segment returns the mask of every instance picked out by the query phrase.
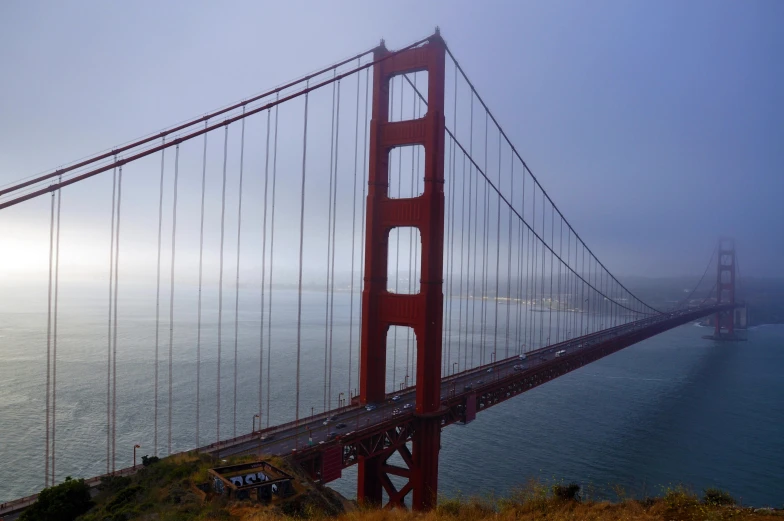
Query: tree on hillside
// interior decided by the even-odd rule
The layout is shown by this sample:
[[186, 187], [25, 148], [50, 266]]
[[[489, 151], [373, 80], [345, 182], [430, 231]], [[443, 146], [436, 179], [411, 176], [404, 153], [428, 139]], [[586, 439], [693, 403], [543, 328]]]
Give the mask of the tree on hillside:
[[90, 509], [93, 504], [91, 498], [89, 486], [81, 479], [77, 480], [67, 477], [65, 481], [58, 485], [44, 489], [38, 496], [37, 501], [23, 512], [19, 519], [23, 521], [72, 521]]

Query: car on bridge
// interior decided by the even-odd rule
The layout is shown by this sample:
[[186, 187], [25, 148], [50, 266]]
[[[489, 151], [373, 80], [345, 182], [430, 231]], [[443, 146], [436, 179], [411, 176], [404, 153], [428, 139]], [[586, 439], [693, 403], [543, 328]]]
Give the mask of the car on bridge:
[[555, 357], [560, 357], [566, 354], [566, 350], [560, 350], [555, 353]]
[[407, 404], [403, 405], [403, 409], [405, 410], [413, 408], [413, 404], [411, 403], [405, 403]]
[[378, 407], [374, 404], [367, 404], [365, 407], [366, 411], [372, 411], [376, 409]]
[[339, 424], [335, 425], [335, 429], [339, 430], [342, 429], [344, 429], [348, 426], [344, 423], [337, 423]]
[[399, 395], [394, 395], [391, 400], [394, 402], [397, 402], [401, 400], [401, 396]]

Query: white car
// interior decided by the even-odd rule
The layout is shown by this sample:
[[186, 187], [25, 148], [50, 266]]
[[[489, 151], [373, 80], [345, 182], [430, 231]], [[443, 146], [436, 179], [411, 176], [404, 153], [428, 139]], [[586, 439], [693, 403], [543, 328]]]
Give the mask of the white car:
[[377, 407], [376, 405], [372, 404], [367, 404], [365, 407], [366, 411], [372, 411], [376, 409]]

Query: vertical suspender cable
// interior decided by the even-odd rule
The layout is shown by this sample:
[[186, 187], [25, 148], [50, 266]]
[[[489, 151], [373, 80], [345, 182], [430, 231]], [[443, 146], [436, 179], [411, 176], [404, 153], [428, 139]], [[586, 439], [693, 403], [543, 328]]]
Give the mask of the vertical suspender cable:
[[[240, 163], [239, 179], [237, 239], [237, 257], [235, 287], [234, 338], [234, 365], [233, 410], [233, 437], [237, 437], [237, 389], [238, 367], [238, 336], [239, 314], [240, 267], [241, 251], [242, 200], [244, 160], [245, 119], [243, 117], [241, 128]], [[241, 113], [245, 113], [244, 105]]]
[[[506, 310], [506, 326], [505, 337], [506, 335], [505, 357], [509, 358], [510, 315], [511, 317], [511, 277], [512, 255], [512, 207], [509, 208], [508, 237], [507, 247], [508, 251], [507, 260], [507, 279]], [[510, 154], [511, 161], [510, 176], [510, 182], [511, 188], [510, 199], [511, 205], [514, 205], [514, 156]], [[500, 163], [500, 155], [499, 157], [499, 165]], [[500, 200], [499, 207], [500, 209]]]
[[[449, 342], [451, 351], [452, 319], [454, 303], [454, 286], [455, 256], [454, 241], [456, 222], [455, 215], [456, 197], [455, 199], [457, 171], [457, 145], [452, 142], [452, 165], [450, 195], [450, 214], [449, 219], [450, 223], [449, 240], [449, 258], [450, 258], [448, 275], [449, 279], [449, 298], [448, 302], [449, 310], [449, 315], [448, 319], [449, 325]], [[458, 92], [457, 71], [455, 68], [454, 81], [453, 118], [453, 126], [457, 132], [457, 98]], [[458, 350], [457, 357], [458, 369], [460, 368], [461, 346], [459, 339], [459, 328], [458, 330]]]
[[[499, 286], [500, 262], [500, 250], [501, 200], [497, 197], [497, 221], [496, 225], [497, 229], [496, 246], [496, 263], [495, 274], [496, 280], [494, 296], [494, 332], [493, 355], [493, 360], [497, 360], [498, 325]], [[501, 190], [501, 159], [502, 141], [499, 133], [498, 159], [499, 163], [498, 168], [498, 189]]]
[[[267, 351], [267, 387], [266, 392], [267, 427], [270, 427], [270, 411], [271, 367], [271, 356], [272, 344], [271, 339], [273, 275], [274, 259], [275, 202], [276, 190], [276, 177], [277, 155], [278, 133], [278, 104], [275, 107], [275, 128], [273, 162], [272, 189], [271, 200], [272, 198], [271, 212], [270, 235], [270, 263], [269, 274], [268, 315], [267, 336], [268, 334]], [[276, 95], [276, 101], [279, 96]]]
[[[159, 331], [160, 309], [160, 285], [161, 251], [162, 227], [163, 194], [164, 172], [165, 149], [161, 149], [161, 156], [160, 180], [159, 197], [158, 245], [157, 258], [156, 304], [155, 339], [154, 376], [154, 455], [157, 456], [158, 452], [158, 384], [159, 376], [158, 372], [159, 368]], [[163, 145], [165, 142], [165, 136], [162, 140]]]
[[[297, 348], [296, 363], [296, 394], [295, 417], [297, 424], [299, 420], [300, 390], [301, 337], [302, 299], [302, 282], [304, 239], [305, 186], [306, 178], [307, 136], [309, 95], [306, 91], [305, 97], [303, 139], [302, 166], [301, 186], [299, 256], [298, 279], [297, 331], [297, 340], [296, 344]], [[309, 86], [309, 80], [306, 85]]]
[[[195, 431], [196, 443], [196, 447], [200, 447], [200, 376], [201, 354], [201, 328], [202, 306], [203, 263], [204, 223], [204, 212], [206, 184], [207, 133], [204, 134], [202, 173], [202, 182], [200, 216], [199, 266], [198, 271], [198, 298], [197, 338], [196, 379], [196, 412], [195, 421], [196, 427]], [[209, 125], [205, 120], [205, 129]]]
[[[354, 287], [355, 275], [354, 271], [355, 261], [356, 219], [357, 191], [358, 151], [359, 115], [360, 89], [360, 74], [357, 72], [357, 84], [356, 88], [357, 92], [355, 114], [355, 140], [354, 163], [353, 186], [352, 213], [351, 251], [350, 274], [350, 303], [349, 308], [348, 371], [348, 384], [346, 397], [347, 395], [350, 404], [351, 395], [352, 371], [353, 338], [354, 298]], [[360, 66], [360, 59], [357, 59], [357, 66]]]
[[[517, 274], [518, 278], [517, 285], [517, 316], [515, 342], [519, 354], [522, 354], [525, 350], [524, 342], [520, 342], [524, 337], [524, 330], [522, 321], [523, 313], [523, 264], [524, 226], [522, 220], [518, 221], [519, 230], [518, 235], [518, 261]], [[520, 216], [524, 215], [524, 197], [525, 169], [523, 169], [522, 176], [522, 182], [521, 209]]]
[[[457, 146], [453, 143], [454, 139], [449, 142], [452, 149], [449, 194], [449, 221], [449, 239], [447, 272], [444, 277], [445, 283], [448, 275], [447, 299], [446, 303], [448, 311], [447, 326], [447, 342], [451, 360], [451, 349], [453, 296], [454, 248], [454, 237], [455, 223], [454, 214], [455, 200], [456, 154]], [[453, 127], [457, 132], [457, 70], [455, 67], [454, 74], [453, 117]], [[460, 366], [460, 351], [458, 350], [457, 356], [458, 370]]]
[[110, 473], [111, 457], [111, 386], [112, 340], [112, 306], [113, 284], [113, 268], [114, 246], [115, 231], [114, 227], [115, 215], [117, 173], [116, 168], [113, 171], [112, 206], [111, 213], [110, 248], [109, 271], [109, 295], [108, 318], [107, 345], [107, 448], [106, 473]]
[[[368, 155], [368, 124], [369, 120], [368, 115], [369, 89], [369, 68], [365, 70], [366, 80], [365, 104], [364, 117], [365, 124], [364, 133], [363, 166], [362, 199], [362, 216], [361, 237], [365, 238], [366, 202], [366, 191], [368, 184], [368, 171], [367, 167]], [[360, 270], [362, 274], [360, 278], [360, 296], [364, 288], [364, 264], [365, 260], [364, 256], [365, 248], [361, 246], [360, 251]], [[357, 368], [357, 381], [360, 381], [361, 361], [358, 361]], [[362, 323], [362, 306], [360, 306], [359, 315], [359, 322]], [[361, 349], [359, 351], [361, 356]]]
[[264, 325], [266, 270], [266, 244], [268, 205], [269, 158], [270, 144], [270, 136], [271, 110], [267, 110], [267, 114], [265, 155], [263, 209], [262, 236], [262, 255], [261, 288], [260, 325], [259, 348], [260, 359], [259, 366], [258, 395], [258, 408], [257, 413], [259, 420], [259, 430], [261, 430], [263, 394], [264, 345]]
[[[469, 322], [469, 303], [473, 303], [474, 292], [469, 288], [471, 281], [471, 223], [473, 215], [472, 210], [473, 181], [474, 177], [473, 162], [468, 161], [468, 205], [466, 235], [466, 294], [472, 298], [466, 298], [465, 306], [466, 314], [465, 336], [464, 359], [464, 367], [469, 368], [468, 362]], [[473, 148], [473, 93], [471, 93], [470, 114], [469, 121], [469, 151], [472, 152]], [[471, 337], [472, 355], [472, 367], [473, 365], [473, 333]]]
[[558, 266], [559, 270], [558, 276], [557, 295], [558, 299], [556, 335], [556, 343], [560, 343], [561, 331], [561, 317], [562, 305], [561, 301], [562, 297], [561, 292], [561, 282], [562, 266], [563, 262], [562, 258], [563, 240], [563, 217], [559, 217], [560, 221], [559, 244], [559, 262]]
[[[473, 261], [474, 265], [473, 272], [473, 281], [471, 287], [471, 366], [474, 367], [475, 343], [476, 321], [476, 280], [477, 264], [478, 220], [478, 216], [474, 216], [474, 225], [473, 234], [474, 238], [473, 253]], [[473, 158], [473, 129], [474, 111], [473, 107], [474, 101], [474, 95], [472, 90], [470, 100], [470, 128], [469, 153]], [[470, 195], [469, 198], [469, 215], [478, 214], [479, 177], [477, 175], [476, 180], [473, 202], [473, 213], [471, 207]], [[471, 178], [475, 178], [474, 171], [473, 162], [471, 162]], [[470, 256], [468, 271], [470, 277]], [[470, 232], [470, 222], [469, 224], [469, 234]], [[469, 249], [470, 247], [470, 238], [469, 240]], [[471, 190], [470, 184], [468, 189]]]
[[121, 216], [122, 178], [123, 169], [121, 165], [118, 170], [117, 197], [117, 213], [115, 238], [114, 275], [114, 303], [113, 307], [114, 319], [112, 363], [112, 472], [116, 471], [116, 436], [117, 430], [116, 426], [117, 376], [117, 346], [118, 304], [119, 257], [120, 232]]
[[52, 191], [50, 225], [49, 258], [48, 306], [47, 309], [47, 356], [46, 379], [46, 385], [45, 444], [45, 487], [49, 487], [50, 463], [50, 436], [51, 432], [50, 421], [50, 401], [51, 395], [50, 391], [51, 383], [51, 337], [52, 315], [52, 291], [53, 269], [54, 238], [55, 195]]
[[223, 163], [222, 174], [221, 218], [220, 234], [219, 275], [218, 302], [218, 313], [217, 368], [216, 407], [216, 441], [220, 442], [221, 384], [222, 333], [223, 295], [223, 277], [225, 225], [226, 175], [229, 127], [227, 123], [225, 126]]
[[58, 188], [57, 193], [56, 239], [55, 237], [55, 261], [54, 294], [53, 331], [52, 352], [52, 402], [51, 467], [51, 477], [50, 484], [55, 486], [56, 446], [55, 448], [56, 436], [56, 392], [57, 348], [58, 318], [59, 288], [59, 258], [61, 207], [61, 197], [62, 191]]
[[457, 329], [458, 335], [458, 351], [459, 355], [463, 350], [463, 365], [464, 369], [469, 369], [466, 365], [467, 357], [467, 343], [463, 349], [462, 335], [463, 303], [465, 300], [463, 297], [463, 282], [464, 252], [465, 224], [466, 178], [466, 157], [463, 152], [463, 163], [461, 185], [462, 190], [460, 210], [461, 212], [460, 222], [461, 226], [460, 235], [460, 245], [459, 249], [460, 255], [460, 261], [459, 274], [460, 278], [459, 282], [458, 303], [459, 310], [458, 315], [458, 325]]
[[[533, 245], [533, 248], [531, 274], [533, 286], [532, 297], [530, 309], [531, 336], [529, 342], [532, 349], [537, 349], [535, 331], [535, 320], [534, 309], [536, 305], [537, 295], [537, 288], [538, 282], [536, 278], [536, 269], [538, 256], [537, 253], [537, 248], [538, 240], [535, 236], [530, 239]], [[532, 229], [535, 234], [536, 231], [536, 184], [534, 184], [532, 198]]]
[[554, 220], [555, 210], [554, 206], [551, 206], [551, 241], [550, 245], [551, 249], [549, 254], [550, 258], [550, 290], [549, 311], [548, 338], [552, 338], [552, 318], [553, 296], [553, 290], [554, 258], [555, 256], [553, 251], [554, 247]]
[[339, 132], [340, 110], [340, 99], [341, 83], [339, 79], [337, 83], [337, 102], [335, 130], [335, 151], [334, 178], [332, 200], [332, 209], [333, 213], [332, 217], [331, 244], [332, 251], [331, 262], [331, 273], [330, 278], [331, 282], [329, 311], [330, 315], [329, 334], [329, 354], [328, 397], [328, 406], [330, 404], [332, 393], [332, 365], [333, 343], [334, 303], [335, 265], [337, 205], [336, 196], [337, 192], [338, 172], [338, 155]]
[[170, 275], [169, 329], [168, 378], [168, 431], [167, 450], [168, 454], [172, 454], [172, 423], [173, 401], [173, 348], [174, 326], [174, 299], [175, 277], [176, 230], [177, 204], [178, 180], [179, 146], [177, 143], [175, 150], [175, 159], [172, 214], [171, 268]]
[[[327, 389], [328, 385], [327, 369], [328, 363], [329, 328], [330, 274], [330, 252], [332, 225], [332, 217], [333, 213], [332, 204], [333, 199], [332, 195], [334, 180], [333, 162], [335, 150], [335, 122], [336, 82], [332, 82], [332, 99], [331, 122], [329, 173], [329, 186], [327, 198], [328, 204], [326, 267], [325, 302], [324, 345], [323, 391], [323, 402], [322, 409], [325, 413], [328, 409], [328, 393]], [[333, 80], [337, 72], [333, 69]]]
[[[484, 365], [486, 347], [485, 343], [486, 325], [486, 301], [488, 254], [489, 216], [489, 194], [488, 183], [487, 180], [484, 184], [483, 219], [483, 247], [482, 276], [482, 297], [480, 314], [481, 326], [480, 351], [480, 365]], [[488, 115], [486, 111], [485, 118], [486, 122], [485, 127], [484, 158], [484, 172], [488, 172]]]
[[[409, 255], [408, 278], [408, 294], [412, 293], [414, 276], [412, 272], [414, 255], [413, 256], [414, 236], [414, 228], [409, 228]], [[405, 383], [408, 384], [409, 371], [411, 340], [411, 329], [407, 327], [406, 336], [406, 362]], [[415, 173], [415, 167], [416, 155], [412, 149], [411, 160], [411, 197], [416, 197], [415, 186], [415, 181], [417, 177]], [[413, 106], [412, 107], [412, 120], [417, 118], [417, 112], [418, 98], [412, 95]], [[413, 87], [416, 91], [416, 73], [414, 73], [414, 80]]]
[[[395, 293], [399, 293], [399, 274], [400, 254], [399, 250], [400, 246], [400, 229], [395, 227], [394, 231], [396, 236], [396, 247], [395, 251], [396, 257], [395, 280]], [[397, 334], [398, 328], [395, 327], [393, 335], [393, 358], [392, 387], [393, 393], [396, 389], [396, 372], [397, 360], [396, 356], [397, 346]], [[402, 197], [401, 190], [402, 166], [402, 147], [398, 147], [398, 166], [397, 197]], [[399, 121], [403, 119], [403, 78], [401, 75], [400, 82], [400, 114]], [[390, 92], [390, 100], [392, 104], [391, 114], [394, 110], [394, 91]], [[390, 86], [394, 87], [394, 81], [390, 81]]]
[[[542, 269], [541, 282], [542, 282], [540, 299], [543, 307], [545, 290], [546, 252], [546, 237], [545, 239], [546, 222], [545, 218], [546, 212], [546, 201], [544, 191], [542, 191], [543, 202], [542, 205], [542, 260]], [[543, 345], [544, 338], [543, 331], [544, 315], [543, 310], [540, 310], [540, 341]]]

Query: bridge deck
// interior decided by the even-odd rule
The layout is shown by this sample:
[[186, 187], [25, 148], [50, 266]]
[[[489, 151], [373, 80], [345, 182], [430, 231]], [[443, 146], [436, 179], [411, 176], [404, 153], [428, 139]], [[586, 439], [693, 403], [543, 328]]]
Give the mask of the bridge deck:
[[[442, 407], [440, 413], [442, 426], [465, 422], [469, 399], [475, 401], [475, 411], [479, 412], [553, 379], [659, 333], [726, 309], [729, 305], [711, 306], [664, 314], [608, 329], [527, 352], [525, 360], [515, 356], [446, 377], [442, 382]], [[341, 446], [343, 468], [353, 465], [359, 456], [372, 456], [393, 451], [409, 441], [415, 430], [416, 418], [413, 408], [416, 389], [412, 387], [389, 396], [387, 401], [371, 411], [360, 405], [353, 405], [208, 445], [197, 449], [220, 457], [258, 453], [281, 456], [292, 455], [305, 466], [314, 479], [321, 479], [321, 465], [324, 452]], [[0, 515], [7, 515], [22, 510], [34, 502], [37, 494], [3, 504], [0, 508]], [[116, 471], [118, 475], [132, 475], [136, 469], [130, 467]], [[87, 479], [90, 486], [98, 486], [102, 475]], [[521, 371], [514, 368], [520, 364], [525, 365]], [[335, 428], [340, 423], [347, 425], [340, 429]], [[566, 351], [557, 357], [557, 351]]]

